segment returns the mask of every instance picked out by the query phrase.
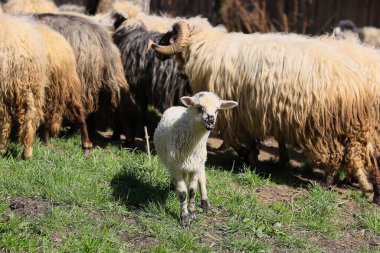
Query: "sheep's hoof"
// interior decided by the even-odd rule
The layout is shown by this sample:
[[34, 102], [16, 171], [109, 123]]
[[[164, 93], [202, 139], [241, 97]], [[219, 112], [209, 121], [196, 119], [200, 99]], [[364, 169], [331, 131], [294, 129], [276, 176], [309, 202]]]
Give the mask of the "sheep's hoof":
[[206, 212], [210, 210], [211, 210], [212, 206], [211, 208], [211, 205], [207, 199], [205, 200], [201, 200], [201, 208], [202, 208], [204, 212]]
[[326, 190], [331, 190], [333, 188], [333, 184], [329, 182], [323, 182], [323, 181], [319, 183], [320, 186]]
[[278, 166], [281, 167], [286, 167], [284, 168], [291, 167], [290, 161], [289, 158], [285, 158], [281, 159], [281, 157], [278, 163]]
[[376, 194], [373, 199], [373, 203], [378, 204], [376, 205], [380, 205], [380, 196], [376, 196]]
[[84, 156], [86, 157], [90, 156], [91, 152], [91, 151], [92, 150], [87, 148], [83, 150]]
[[0, 155], [5, 155], [7, 151], [6, 149], [0, 149]]
[[24, 150], [22, 157], [22, 159], [27, 160], [31, 158], [32, 156], [32, 149], [27, 149], [29, 150]]
[[181, 216], [181, 221], [183, 228], [188, 228], [190, 224], [190, 215], [188, 214]]

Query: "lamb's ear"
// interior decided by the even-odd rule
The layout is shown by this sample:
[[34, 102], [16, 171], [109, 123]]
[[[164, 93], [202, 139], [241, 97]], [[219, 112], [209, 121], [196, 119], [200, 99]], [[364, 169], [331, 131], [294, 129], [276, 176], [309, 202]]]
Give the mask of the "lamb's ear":
[[238, 104], [237, 102], [230, 100], [221, 100], [221, 104], [220, 108], [221, 110], [230, 109], [237, 106]]
[[194, 105], [194, 99], [192, 97], [186, 96], [184, 96], [180, 98], [181, 103], [187, 107], [189, 107], [193, 105]]

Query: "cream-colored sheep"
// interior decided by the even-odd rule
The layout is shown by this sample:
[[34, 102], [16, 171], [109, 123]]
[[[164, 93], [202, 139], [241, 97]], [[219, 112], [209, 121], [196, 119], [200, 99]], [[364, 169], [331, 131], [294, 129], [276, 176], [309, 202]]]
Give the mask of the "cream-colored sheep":
[[[295, 147], [303, 149], [309, 158], [321, 164], [327, 174], [326, 182], [330, 184], [335, 171], [345, 162], [355, 170], [367, 170], [372, 172], [375, 195], [374, 201], [380, 205], [380, 179], [379, 172], [373, 169], [373, 156], [374, 122], [372, 118], [372, 107], [374, 96], [366, 83], [365, 75], [356, 62], [340, 51], [317, 38], [279, 34], [255, 34], [229, 33], [222, 27], [213, 27], [201, 19], [186, 22], [182, 21], [175, 24], [171, 36], [175, 42], [168, 46], [152, 45], [159, 54], [172, 55], [180, 62], [194, 92], [205, 90], [216, 93], [227, 99], [240, 101], [238, 110], [228, 111], [220, 117], [217, 127], [222, 133], [225, 143], [237, 149], [250, 147], [252, 140], [273, 136]], [[350, 150], [350, 155], [345, 151]]]
[[52, 0], [9, 0], [4, 6], [4, 12], [9, 14], [30, 13], [57, 13], [60, 11], [59, 10]]

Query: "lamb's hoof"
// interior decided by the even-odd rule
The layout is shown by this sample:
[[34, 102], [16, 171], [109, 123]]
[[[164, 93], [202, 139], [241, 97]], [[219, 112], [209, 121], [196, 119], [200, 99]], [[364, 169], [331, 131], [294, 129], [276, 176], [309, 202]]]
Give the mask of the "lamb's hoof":
[[202, 208], [204, 212], [209, 212], [207, 211], [211, 210], [212, 207], [208, 200], [207, 199], [205, 200], [201, 200], [201, 208]]
[[189, 213], [190, 219], [192, 220], [196, 219], [196, 215], [195, 211], [193, 211]]
[[191, 215], [187, 214], [181, 217], [181, 221], [183, 228], [188, 228], [190, 224], [190, 216]]

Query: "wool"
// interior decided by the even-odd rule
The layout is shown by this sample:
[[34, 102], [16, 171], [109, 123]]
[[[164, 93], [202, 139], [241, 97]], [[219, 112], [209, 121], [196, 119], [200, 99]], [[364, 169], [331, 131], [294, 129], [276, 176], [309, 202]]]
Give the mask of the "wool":
[[[92, 21], [86, 18], [77, 15], [61, 14], [38, 14], [34, 16], [37, 21], [47, 25], [62, 34], [73, 48], [77, 64], [77, 71], [82, 87], [82, 102], [85, 109], [85, 114], [89, 115], [93, 113], [101, 112], [105, 118], [114, 121], [114, 118], [121, 118], [125, 125], [132, 121], [133, 115], [124, 114], [115, 116], [115, 113], [123, 111], [122, 107], [134, 106], [134, 99], [130, 96], [128, 83], [125, 78], [119, 50], [113, 43], [111, 38], [106, 29]], [[120, 98], [122, 92], [126, 98], [123, 102]], [[129, 133], [133, 139], [134, 132]], [[132, 125], [130, 128], [135, 129]], [[129, 113], [133, 114], [133, 110]]]
[[[206, 142], [211, 130], [214, 128], [217, 117], [218, 111], [235, 107], [237, 103], [233, 101], [224, 101], [214, 94], [209, 92], [200, 92], [191, 97], [182, 97], [181, 101], [187, 108], [180, 106], [175, 106], [171, 107], [165, 111], [155, 131], [153, 139], [158, 156], [167, 169], [176, 186], [176, 189], [181, 203], [181, 217], [183, 226], [188, 226], [190, 215], [195, 213], [195, 194], [197, 191], [198, 180], [201, 187], [202, 203], [205, 208], [209, 208], [206, 186], [205, 164], [207, 156]], [[184, 180], [189, 179], [189, 194]], [[189, 207], [187, 204], [187, 195], [189, 195]]]
[[72, 13], [85, 14], [86, 12], [86, 10], [84, 6], [81, 6], [73, 4], [63, 4], [58, 7], [60, 13], [65, 12], [65, 13], [69, 12]]
[[146, 117], [148, 109], [148, 105], [154, 106], [161, 114], [168, 108], [175, 105], [179, 105], [180, 97], [192, 94], [188, 81], [185, 76], [178, 71], [176, 62], [172, 59], [168, 59], [164, 61], [158, 59], [153, 51], [146, 52], [147, 42], [149, 38], [158, 43], [162, 38], [164, 34], [148, 32], [144, 26], [140, 26], [128, 27], [122, 26], [116, 30], [113, 36], [114, 43], [117, 45], [121, 53], [121, 57], [124, 69], [125, 76], [130, 86], [130, 90], [141, 110]]
[[[260, 140], [273, 136], [295, 147], [303, 149], [309, 158], [324, 166], [327, 173], [327, 181], [331, 181], [330, 175], [337, 171], [345, 159], [350, 160], [350, 166], [358, 166], [359, 162], [353, 162], [354, 158], [370, 170], [373, 166], [368, 154], [374, 155], [370, 150], [371, 142], [373, 138], [374, 124], [372, 117], [372, 106], [374, 97], [366, 83], [366, 78], [356, 62], [340, 51], [317, 38], [297, 35], [273, 34], [255, 34], [229, 33], [222, 27], [211, 27], [200, 19], [187, 23], [189, 30], [189, 36], [183, 43], [189, 42], [176, 57], [181, 62], [194, 92], [205, 90], [213, 92], [226, 99], [239, 101], [238, 110], [228, 111], [221, 116], [216, 128], [221, 131], [225, 144], [236, 149], [249, 147], [252, 141], [256, 139]], [[346, 150], [354, 150], [349, 156]], [[380, 182], [374, 182], [377, 186]], [[376, 197], [380, 193], [375, 192]]]
[[73, 50], [64, 37], [57, 32], [42, 24], [38, 24], [36, 28], [44, 40], [43, 47], [48, 59], [48, 84], [45, 90], [45, 101], [43, 110], [45, 115], [43, 125], [44, 144], [48, 144], [48, 140], [49, 134], [57, 137], [61, 129], [62, 121], [64, 117], [80, 125], [82, 130], [82, 148], [87, 149], [93, 147], [88, 136], [81, 96], [82, 92], [79, 78], [76, 71], [76, 62]]
[[28, 13], [57, 13], [60, 11], [59, 10], [52, 0], [9, 0], [4, 6], [4, 11], [9, 14]]
[[[372, 47], [360, 43], [360, 41], [345, 36], [345, 40], [335, 40], [338, 38], [334, 35], [332, 40], [328, 37], [325, 38], [325, 42], [336, 47], [336, 48], [344, 53], [356, 62], [366, 78], [366, 83], [371, 93], [375, 96], [372, 109], [375, 121], [375, 122], [379, 122], [380, 118], [380, 68], [379, 64], [380, 60], [380, 51]], [[363, 189], [368, 190], [372, 188], [369, 182], [370, 171], [369, 168], [361, 166], [361, 170], [356, 170], [352, 168], [348, 168], [349, 173], [357, 178]], [[375, 126], [375, 136], [372, 141], [376, 147], [379, 147], [380, 128], [377, 123]]]
[[18, 124], [18, 140], [23, 146], [23, 157], [27, 159], [32, 156], [32, 146], [34, 141], [36, 130], [43, 117], [44, 90], [47, 83], [47, 69], [48, 61], [43, 49], [43, 41], [40, 35], [36, 32], [35, 27], [27, 18], [22, 18], [5, 15], [0, 15], [0, 32], [3, 38], [0, 42], [0, 153], [3, 154], [6, 152], [9, 137], [12, 125]]

